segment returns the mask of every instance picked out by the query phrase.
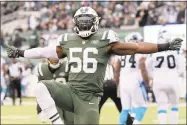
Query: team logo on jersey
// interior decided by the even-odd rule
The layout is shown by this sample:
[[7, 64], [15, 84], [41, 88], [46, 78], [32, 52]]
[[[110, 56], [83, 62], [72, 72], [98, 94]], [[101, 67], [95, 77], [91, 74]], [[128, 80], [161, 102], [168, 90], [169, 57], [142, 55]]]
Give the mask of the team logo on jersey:
[[92, 40], [91, 43], [94, 44], [98, 44], [99, 40]]
[[65, 75], [65, 73], [64, 72], [60, 72], [59, 75], [60, 76], [64, 77]]
[[82, 44], [85, 44], [86, 42], [87, 41], [82, 41]]

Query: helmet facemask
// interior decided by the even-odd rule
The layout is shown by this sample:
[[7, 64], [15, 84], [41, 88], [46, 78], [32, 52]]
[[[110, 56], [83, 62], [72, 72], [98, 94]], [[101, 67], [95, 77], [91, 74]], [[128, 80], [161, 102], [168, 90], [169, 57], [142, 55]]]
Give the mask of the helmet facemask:
[[98, 30], [99, 20], [100, 18], [91, 14], [80, 14], [82, 15], [75, 16], [73, 20], [73, 21], [75, 25], [74, 29], [78, 36], [79, 35], [81, 37], [88, 37], [93, 34], [97, 32]]

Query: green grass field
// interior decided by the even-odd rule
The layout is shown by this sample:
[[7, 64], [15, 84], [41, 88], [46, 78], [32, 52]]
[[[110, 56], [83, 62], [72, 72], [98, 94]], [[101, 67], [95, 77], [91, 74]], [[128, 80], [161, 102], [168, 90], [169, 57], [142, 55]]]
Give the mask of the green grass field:
[[[44, 124], [40, 122], [37, 115], [36, 114], [36, 103], [35, 99], [31, 98], [25, 98], [22, 106], [15, 106], [7, 105], [1, 106], [1, 124]], [[108, 100], [106, 104], [104, 106], [101, 112], [100, 120], [100, 124], [117, 124], [118, 122], [119, 113], [111, 100]], [[158, 123], [157, 118], [157, 114], [156, 107], [153, 105], [151, 105], [148, 109], [145, 116], [143, 120], [143, 124], [156, 124]], [[182, 100], [180, 104], [180, 112], [179, 124], [186, 124], [186, 103]], [[49, 121], [48, 123], [50, 123]]]

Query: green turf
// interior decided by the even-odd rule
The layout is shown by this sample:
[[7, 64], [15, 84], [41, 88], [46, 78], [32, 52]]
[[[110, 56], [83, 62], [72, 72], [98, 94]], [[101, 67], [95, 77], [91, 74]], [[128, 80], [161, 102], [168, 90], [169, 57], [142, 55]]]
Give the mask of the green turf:
[[[30, 105], [16, 106], [4, 105], [6, 106], [1, 106], [1, 124], [42, 124], [39, 120], [36, 114], [36, 105]], [[112, 100], [108, 100], [101, 111], [100, 122], [102, 124], [117, 124], [118, 122], [119, 114], [117, 110], [114, 105], [111, 104]], [[156, 123], [157, 118], [157, 114], [156, 107], [149, 107], [143, 120], [143, 124], [152, 124]], [[179, 114], [180, 112], [180, 124], [186, 124], [186, 106], [184, 107], [180, 107]], [[35, 102], [35, 99], [33, 98], [28, 98], [24, 99], [24, 102], [28, 103], [29, 102]], [[184, 101], [181, 101], [181, 103], [184, 103]], [[48, 123], [50, 123], [49, 121]]]

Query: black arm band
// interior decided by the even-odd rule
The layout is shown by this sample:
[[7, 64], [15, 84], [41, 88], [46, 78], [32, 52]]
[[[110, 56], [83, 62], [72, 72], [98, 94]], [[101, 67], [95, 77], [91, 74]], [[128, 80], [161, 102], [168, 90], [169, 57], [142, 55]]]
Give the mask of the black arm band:
[[24, 54], [25, 50], [18, 50], [18, 56], [20, 57], [24, 57]]
[[158, 48], [158, 52], [169, 50], [169, 43], [166, 43], [162, 44], [157, 44]]

